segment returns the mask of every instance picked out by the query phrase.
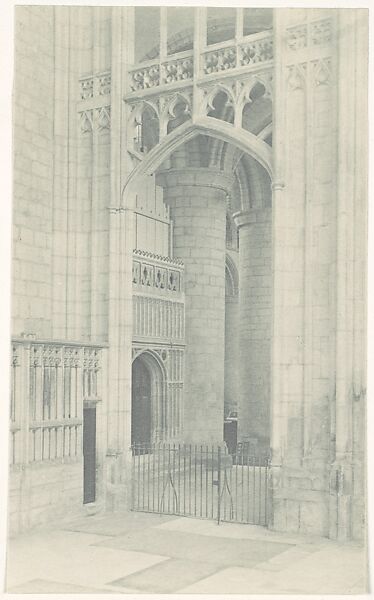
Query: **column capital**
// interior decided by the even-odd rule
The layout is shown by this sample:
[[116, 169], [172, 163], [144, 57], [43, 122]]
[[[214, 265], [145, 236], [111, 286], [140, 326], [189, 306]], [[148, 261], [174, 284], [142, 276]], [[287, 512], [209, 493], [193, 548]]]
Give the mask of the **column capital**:
[[270, 222], [272, 218], [272, 211], [271, 207], [264, 207], [260, 208], [254, 207], [247, 211], [243, 211], [237, 212], [233, 214], [233, 219], [237, 228], [239, 229], [246, 226], [260, 224], [258, 223]]
[[230, 193], [234, 180], [233, 174], [229, 174], [218, 169], [204, 167], [200, 168], [190, 167], [188, 168], [176, 169], [170, 169], [163, 171], [159, 171], [156, 175], [156, 184], [162, 187], [177, 186], [185, 186], [208, 187], [224, 191], [226, 193]]
[[274, 191], [283, 191], [283, 190], [285, 187], [285, 182], [283, 181], [274, 181], [271, 186], [273, 192]]

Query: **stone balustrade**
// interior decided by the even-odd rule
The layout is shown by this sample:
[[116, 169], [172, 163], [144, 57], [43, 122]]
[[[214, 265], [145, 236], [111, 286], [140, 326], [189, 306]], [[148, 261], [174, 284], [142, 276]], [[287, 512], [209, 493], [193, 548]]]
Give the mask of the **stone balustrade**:
[[162, 69], [161, 71], [162, 75], [161, 84], [167, 84], [174, 83], [180, 81], [191, 80], [193, 77], [193, 57], [189, 53], [184, 56], [173, 59], [175, 60], [170, 60], [162, 64]]
[[[208, 75], [211, 80], [215, 74], [221, 77], [223, 73], [235, 71], [237, 73], [245, 72], [249, 69], [257, 71], [260, 66], [269, 67], [273, 58], [273, 36], [272, 31], [265, 31], [244, 37], [240, 39], [223, 42], [206, 47], [201, 54], [200, 68], [198, 72], [194, 70], [194, 58], [192, 49], [162, 59], [157, 58], [137, 64], [129, 70], [129, 98], [145, 91], [172, 86], [172, 89], [191, 85], [194, 79], [203, 82]], [[79, 93], [80, 105], [79, 110], [83, 110], [85, 102], [91, 104], [94, 99], [100, 104], [100, 96], [110, 96], [111, 76], [110, 71], [98, 74], [81, 77], [79, 81]], [[325, 30], [324, 24], [320, 24], [321, 36]]]
[[267, 35], [260, 38], [255, 38], [251, 35], [251, 39], [238, 46], [238, 58], [239, 66], [249, 66], [261, 63], [265, 63], [273, 59], [273, 40], [272, 36]]
[[187, 52], [179, 53], [160, 63], [158, 59], [138, 65], [129, 71], [130, 81], [130, 87], [133, 92], [142, 91], [151, 88], [174, 83], [192, 80], [193, 76], [193, 57], [192, 52], [188, 51]]
[[208, 75], [213, 73], [217, 73], [226, 70], [235, 68], [237, 65], [237, 51], [236, 46], [230, 46], [225, 48], [219, 48], [212, 51], [206, 52], [203, 56], [203, 68], [204, 74]]
[[101, 400], [101, 378], [103, 347], [96, 344], [46, 340], [36, 340], [30, 337], [12, 339], [10, 426], [10, 438], [9, 461], [11, 465], [24, 464], [48, 460], [59, 460], [65, 461], [82, 455], [82, 438], [83, 406], [84, 402], [97, 402]]

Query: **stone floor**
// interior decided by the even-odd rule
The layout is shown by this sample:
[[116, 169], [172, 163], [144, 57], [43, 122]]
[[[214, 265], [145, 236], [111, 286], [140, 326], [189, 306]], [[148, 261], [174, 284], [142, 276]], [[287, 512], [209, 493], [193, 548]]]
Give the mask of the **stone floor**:
[[233, 524], [217, 524], [212, 521], [162, 516], [143, 513], [119, 513], [110, 515], [88, 516], [51, 530], [38, 530], [10, 540], [8, 547], [6, 588], [8, 593], [100, 593], [137, 594], [141, 593], [212, 594], [358, 594], [367, 591], [366, 572], [366, 554], [363, 547], [353, 543], [341, 544], [326, 539], [278, 534], [257, 526]]

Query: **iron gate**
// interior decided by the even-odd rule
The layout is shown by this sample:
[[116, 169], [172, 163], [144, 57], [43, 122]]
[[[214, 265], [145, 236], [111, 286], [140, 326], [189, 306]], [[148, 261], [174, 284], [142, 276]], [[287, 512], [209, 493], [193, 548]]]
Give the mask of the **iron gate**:
[[238, 445], [234, 454], [229, 454], [225, 447], [215, 446], [168, 444], [161, 443], [148, 446], [136, 445], [132, 446], [132, 493], [131, 506], [132, 510], [194, 517], [236, 522], [266, 525], [268, 514], [267, 504], [268, 500], [267, 488], [268, 476], [268, 455], [256, 456], [244, 445]]

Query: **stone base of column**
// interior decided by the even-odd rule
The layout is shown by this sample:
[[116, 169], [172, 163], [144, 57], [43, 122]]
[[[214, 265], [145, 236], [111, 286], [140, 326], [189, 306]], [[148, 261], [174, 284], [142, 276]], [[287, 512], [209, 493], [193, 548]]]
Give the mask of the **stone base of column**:
[[341, 541], [347, 541], [352, 539], [364, 540], [366, 532], [366, 507], [364, 499], [353, 495], [353, 465], [344, 465], [336, 463], [324, 467], [323, 462], [310, 459], [304, 459], [303, 465], [271, 465], [269, 473], [269, 528], [279, 531], [284, 531], [312, 535], [318, 535]]
[[122, 510], [126, 510], [131, 508], [131, 468], [123, 454], [116, 452], [107, 452], [105, 468], [106, 475], [105, 479], [106, 483], [105, 488], [105, 510], [109, 511]]
[[329, 537], [329, 505], [328, 476], [325, 471], [311, 471], [307, 469], [282, 466], [271, 466], [269, 480], [270, 516], [269, 528], [278, 531], [308, 535], [315, 535], [325, 537]]

